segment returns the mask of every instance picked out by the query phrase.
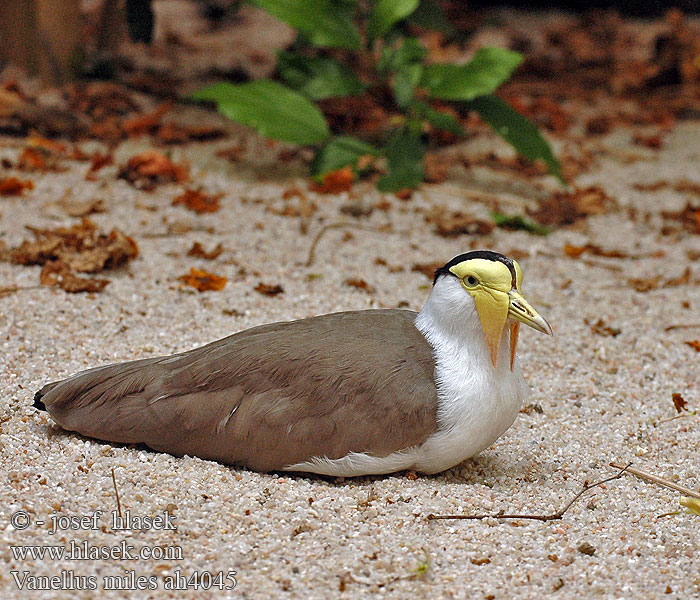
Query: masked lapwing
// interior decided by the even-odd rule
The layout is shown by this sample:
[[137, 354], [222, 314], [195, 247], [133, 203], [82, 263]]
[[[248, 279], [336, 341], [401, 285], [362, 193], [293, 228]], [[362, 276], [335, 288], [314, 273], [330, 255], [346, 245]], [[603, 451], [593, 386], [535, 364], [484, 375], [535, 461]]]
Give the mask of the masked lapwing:
[[262, 471], [300, 471], [336, 476], [353, 476], [388, 473], [408, 469], [426, 473], [441, 472], [484, 450], [513, 425], [528, 389], [515, 355], [520, 322], [549, 335], [552, 328], [527, 302], [521, 293], [522, 273], [517, 262], [493, 251], [475, 251], [459, 255], [435, 272], [432, 291], [422, 310], [369, 310], [335, 313], [299, 320], [258, 326], [184, 353], [94, 368], [45, 386], [35, 396], [35, 407], [47, 411], [62, 428], [102, 440], [120, 443], [143, 443], [154, 450], [209, 459]]

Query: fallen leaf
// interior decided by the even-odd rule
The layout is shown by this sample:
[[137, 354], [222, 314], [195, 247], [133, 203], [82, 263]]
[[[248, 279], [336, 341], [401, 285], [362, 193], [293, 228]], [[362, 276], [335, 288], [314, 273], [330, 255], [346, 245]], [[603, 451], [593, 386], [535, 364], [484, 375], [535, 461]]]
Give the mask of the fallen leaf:
[[591, 330], [594, 334], [606, 337], [617, 337], [621, 333], [621, 329], [608, 326], [602, 319], [598, 319], [595, 323], [591, 325]]
[[188, 286], [195, 288], [200, 292], [209, 291], [219, 291], [223, 289], [227, 282], [226, 277], [218, 276], [214, 274], [194, 268], [190, 268], [190, 273], [179, 277], [178, 279]]
[[138, 248], [134, 240], [116, 228], [108, 234], [99, 233], [95, 224], [84, 217], [81, 223], [67, 228], [60, 227], [53, 230], [47, 230], [31, 227], [27, 228], [34, 233], [36, 239], [32, 241], [25, 240], [21, 245], [11, 250], [10, 255], [12, 262], [25, 265], [42, 264], [53, 261], [59, 261], [69, 266], [71, 270], [82, 272], [94, 272], [119, 266], [138, 256]]
[[593, 215], [600, 215], [608, 212], [617, 205], [614, 200], [606, 194], [604, 190], [597, 185], [584, 188], [576, 188], [571, 191], [558, 191], [540, 202], [537, 210], [527, 212], [538, 222], [545, 225], [567, 225], [572, 224], [578, 220]]
[[206, 213], [218, 212], [221, 208], [219, 200], [224, 194], [208, 194], [199, 189], [190, 189], [188, 188], [172, 202], [173, 206], [182, 205], [186, 208], [199, 214]]
[[669, 219], [679, 221], [683, 229], [695, 234], [700, 234], [700, 205], [695, 205], [688, 202], [684, 208], [680, 211], [675, 212], [671, 211], [662, 211], [662, 215], [665, 219]]
[[449, 162], [443, 157], [439, 157], [429, 151], [424, 157], [424, 165], [425, 181], [429, 183], [442, 183], [447, 179], [449, 167]]
[[410, 271], [422, 273], [425, 276], [432, 281], [434, 277], [436, 270], [443, 266], [443, 263], [435, 262], [431, 262], [427, 263], [414, 263]]
[[216, 259], [222, 253], [224, 249], [221, 243], [220, 243], [212, 250], [208, 252], [204, 250], [203, 246], [198, 242], [194, 242], [193, 246], [190, 249], [187, 253], [187, 257], [188, 256], [210, 260]]
[[573, 258], [577, 258], [586, 252], [595, 256], [614, 258], [628, 258], [629, 254], [620, 250], [606, 250], [594, 244], [587, 244], [583, 246], [576, 246], [565, 244], [563, 250], [566, 255]]
[[161, 124], [156, 133], [156, 139], [163, 144], [168, 144], [172, 145], [179, 144], [183, 144], [192, 141], [204, 141], [218, 139], [226, 136], [226, 131], [218, 127], [203, 125], [184, 125], [171, 122]]
[[34, 190], [34, 185], [31, 180], [21, 180], [15, 177], [7, 177], [0, 180], [0, 195], [22, 195], [25, 190]]
[[663, 140], [660, 134], [648, 135], [639, 134], [635, 134], [633, 138], [633, 142], [634, 144], [646, 147], [653, 149], [659, 149], [663, 147]]
[[238, 144], [226, 148], [222, 148], [216, 151], [216, 156], [227, 159], [232, 162], [236, 162], [240, 161], [242, 157], [246, 150], [245, 144]]
[[89, 168], [86, 174], [86, 179], [90, 179], [94, 178], [95, 174], [104, 167], [114, 164], [113, 155], [110, 153], [103, 153], [97, 152], [91, 156], [91, 163]]
[[100, 292], [111, 282], [107, 279], [89, 278], [78, 277], [72, 271], [70, 266], [61, 261], [52, 261], [45, 264], [40, 273], [40, 281], [42, 285], [49, 286], [57, 286], [69, 293], [75, 293], [88, 292], [95, 293]]
[[640, 191], [657, 191], [665, 188], [669, 186], [668, 181], [664, 180], [659, 180], [649, 183], [637, 183], [633, 184], [634, 188]]
[[171, 110], [173, 106], [172, 102], [165, 102], [154, 109], [152, 112], [137, 116], [123, 121], [122, 126], [128, 136], [133, 137], [149, 133], [154, 133], [159, 126], [162, 118], [165, 114]]
[[687, 402], [680, 393], [672, 393], [672, 399], [674, 407], [678, 414], [682, 412], [682, 411], [687, 410]]
[[321, 183], [311, 182], [310, 189], [315, 192], [327, 194], [337, 194], [351, 189], [354, 181], [354, 175], [352, 167], [349, 164], [344, 167], [329, 172], [324, 175]]
[[700, 182], [696, 182], [684, 179], [680, 180], [674, 184], [673, 189], [676, 191], [684, 193], [689, 193], [700, 196]]
[[182, 182], [189, 179], [189, 169], [185, 165], [173, 163], [165, 154], [154, 150], [147, 150], [130, 158], [126, 165], [121, 169], [119, 176], [138, 188], [145, 190], [151, 190], [161, 183]]
[[369, 284], [362, 278], [349, 278], [344, 281], [345, 285], [359, 289], [366, 292], [366, 293], [370, 294], [375, 292], [375, 288]]
[[657, 289], [659, 287], [661, 279], [660, 276], [653, 276], [655, 277], [639, 278], [632, 278], [628, 279], [628, 284], [634, 289], [639, 292], [646, 292]]
[[700, 352], [700, 341], [696, 339], [697, 340], [685, 341], [684, 340], [684, 344], [685, 344], [692, 348], [697, 352]]
[[448, 237], [457, 236], [463, 234], [473, 234], [484, 235], [490, 233], [495, 227], [495, 222], [475, 217], [473, 215], [459, 211], [449, 211], [443, 206], [437, 206], [425, 213], [425, 221], [434, 224], [436, 228], [436, 232], [443, 237]]
[[257, 286], [253, 289], [261, 294], [269, 296], [275, 296], [284, 293], [284, 290], [282, 286], [278, 284], [267, 284], [260, 281]]

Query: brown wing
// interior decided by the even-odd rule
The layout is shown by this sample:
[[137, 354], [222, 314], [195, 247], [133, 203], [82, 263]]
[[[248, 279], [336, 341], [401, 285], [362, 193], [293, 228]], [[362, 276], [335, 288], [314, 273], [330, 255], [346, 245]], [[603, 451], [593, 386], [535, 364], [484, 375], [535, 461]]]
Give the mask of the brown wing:
[[168, 357], [141, 360], [92, 369], [44, 387], [36, 396], [61, 426], [98, 439], [126, 443], [142, 442], [154, 449], [178, 455], [186, 454], [262, 470], [273, 470], [316, 457], [339, 458], [352, 451], [382, 456], [421, 443], [436, 430], [437, 395], [434, 383], [434, 363], [431, 348], [413, 324], [416, 312], [400, 310], [372, 310], [340, 313], [256, 327], [193, 350]]

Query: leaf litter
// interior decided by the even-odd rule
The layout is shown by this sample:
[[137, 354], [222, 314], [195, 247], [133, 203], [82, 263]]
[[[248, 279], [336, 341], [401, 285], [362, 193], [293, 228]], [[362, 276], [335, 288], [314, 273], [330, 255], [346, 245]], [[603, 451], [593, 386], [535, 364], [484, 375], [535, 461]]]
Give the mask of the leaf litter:
[[139, 252], [136, 242], [120, 230], [115, 228], [108, 234], [100, 233], [96, 225], [86, 217], [80, 223], [69, 227], [60, 227], [52, 230], [26, 226], [34, 234], [35, 240], [26, 240], [16, 247], [9, 250], [9, 258], [14, 264], [43, 266], [40, 276], [41, 284], [49, 286], [57, 286], [68, 292], [99, 292], [110, 282], [105, 279], [93, 279], [78, 277], [76, 273], [94, 273], [118, 267], [137, 257]]

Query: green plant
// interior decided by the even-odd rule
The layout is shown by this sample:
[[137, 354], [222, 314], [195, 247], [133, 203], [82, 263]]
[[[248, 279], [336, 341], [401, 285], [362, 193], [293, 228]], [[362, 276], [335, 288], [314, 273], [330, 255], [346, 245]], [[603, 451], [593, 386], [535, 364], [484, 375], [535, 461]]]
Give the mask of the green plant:
[[[448, 101], [459, 111], [473, 110], [528, 160], [543, 160], [551, 173], [561, 178], [560, 166], [547, 143], [532, 123], [493, 94], [523, 60], [520, 54], [503, 48], [489, 47], [480, 49], [471, 61], [464, 65], [428, 63], [426, 49], [418, 39], [407, 34], [407, 22], [442, 30], [449, 26], [434, 0], [376, 0], [368, 4], [351, 0], [251, 0], [257, 5], [298, 30], [298, 36], [291, 49], [278, 52], [277, 71], [280, 81], [260, 80], [238, 85], [219, 83], [196, 92], [194, 99], [216, 102], [220, 111], [233, 120], [252, 127], [264, 136], [316, 148], [311, 172], [319, 181], [327, 173], [349, 165], [358, 173], [370, 162], [361, 157], [385, 157], [385, 174], [377, 183], [380, 190], [391, 191], [416, 187], [424, 178], [423, 158], [426, 151], [426, 129], [431, 128], [462, 137], [465, 133], [458, 119], [443, 108]], [[317, 103], [340, 97], [360, 96], [365, 94], [385, 98], [394, 114], [378, 134], [359, 137], [348, 131], [332, 131]]]

